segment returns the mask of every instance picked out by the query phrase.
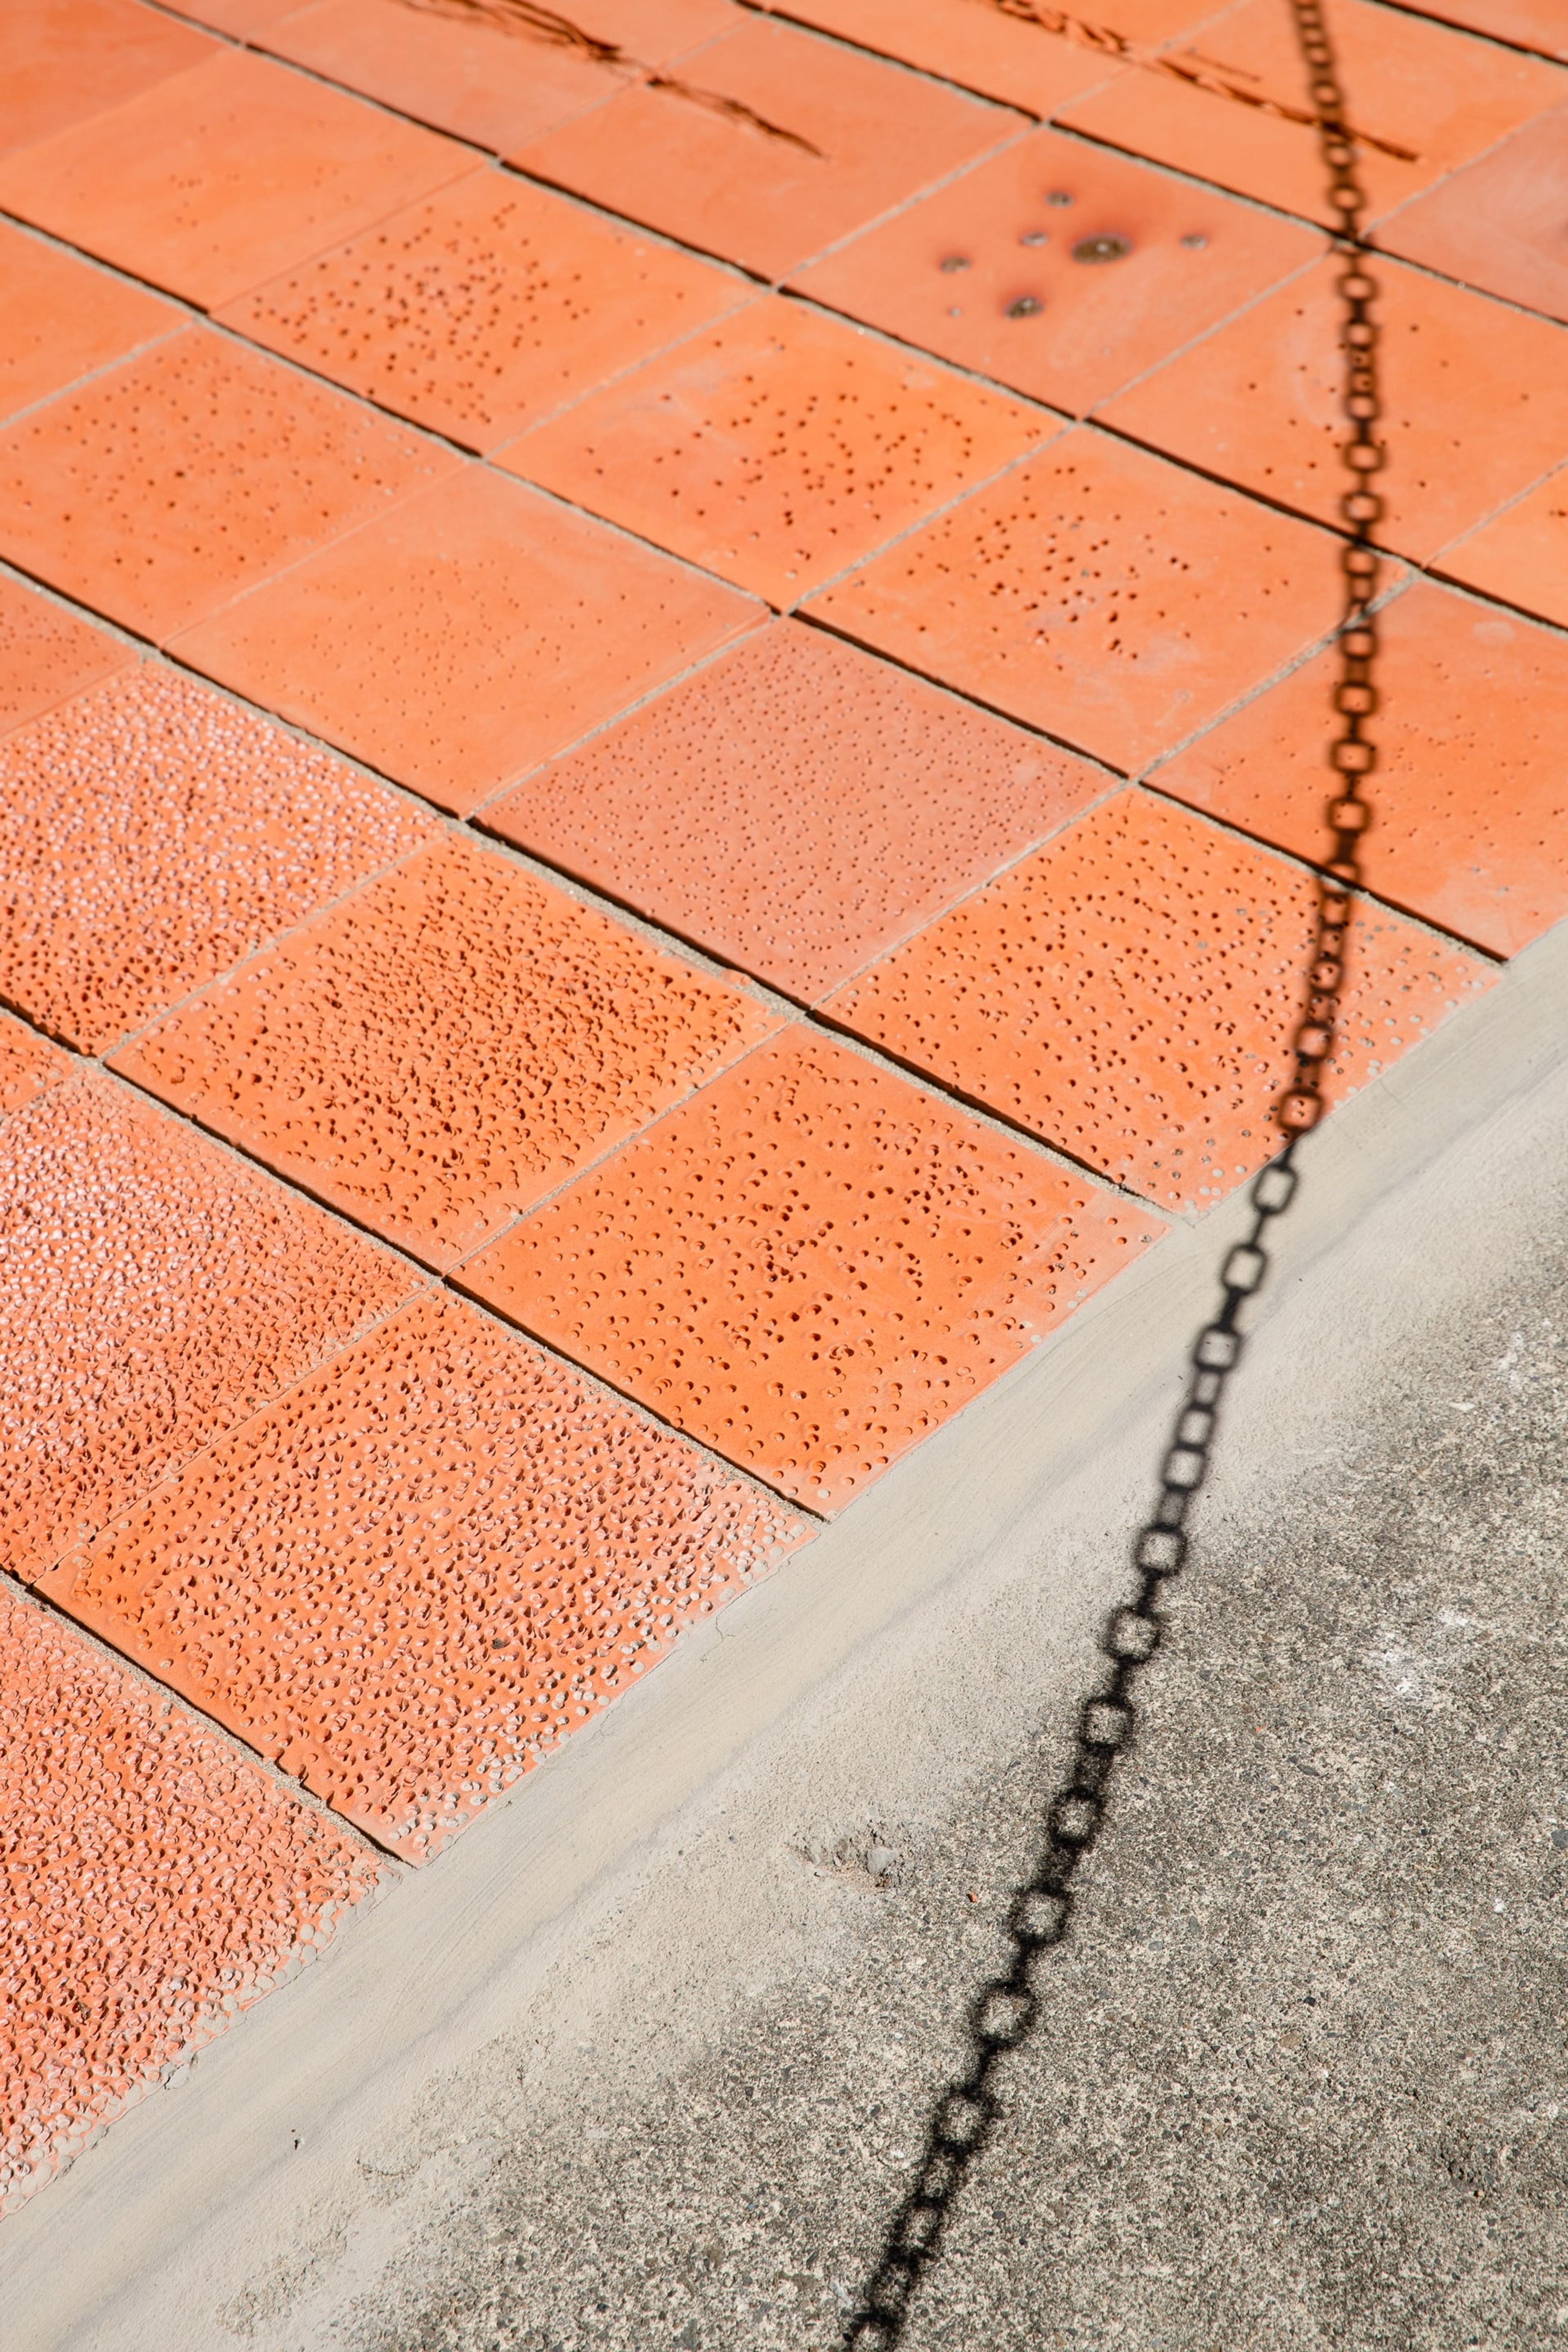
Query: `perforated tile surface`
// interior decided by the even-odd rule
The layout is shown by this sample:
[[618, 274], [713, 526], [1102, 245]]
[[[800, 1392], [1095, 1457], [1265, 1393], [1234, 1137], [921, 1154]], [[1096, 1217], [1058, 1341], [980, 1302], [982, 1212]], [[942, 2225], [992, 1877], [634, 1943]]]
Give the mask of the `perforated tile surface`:
[[60, 1083], [73, 1066], [70, 1058], [8, 1013], [0, 1011], [0, 1116], [16, 1110], [51, 1086]]
[[184, 322], [175, 308], [8, 224], [0, 224], [0, 303], [6, 320], [6, 336], [0, 349], [0, 418], [9, 417]]
[[136, 658], [133, 649], [121, 640], [93, 627], [47, 597], [0, 574], [0, 734], [80, 691]]
[[1559, 468], [1486, 525], [1446, 551], [1437, 567], [1451, 578], [1568, 627], [1568, 472]]

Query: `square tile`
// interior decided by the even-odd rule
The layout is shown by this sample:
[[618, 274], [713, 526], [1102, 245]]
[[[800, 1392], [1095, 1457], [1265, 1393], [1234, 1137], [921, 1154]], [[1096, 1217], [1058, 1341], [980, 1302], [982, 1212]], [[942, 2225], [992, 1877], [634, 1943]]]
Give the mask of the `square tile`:
[[489, 451], [563, 404], [754, 297], [748, 282], [701, 260], [615, 226], [580, 206], [509, 174], [479, 171], [226, 308], [220, 316], [239, 331], [472, 448]]
[[690, 1625], [798, 1546], [805, 1530], [795, 1516], [469, 1307], [432, 1298], [416, 1302], [225, 1440], [48, 1580], [48, 1594], [409, 1861], [424, 1861], [481, 1806], [642, 1674]]
[[0, 304], [7, 323], [6, 340], [0, 347], [0, 420], [10, 417], [114, 361], [184, 325], [184, 315], [173, 306], [6, 224], [0, 224]]
[[[1314, 929], [1315, 884], [1300, 869], [1139, 790], [1098, 809], [841, 991], [828, 1007], [836, 1018], [1166, 1208], [1203, 1212], [1274, 1155], [1281, 1144], [1271, 1113], [1295, 1067], [1290, 1044], [1302, 1007]], [[1342, 1032], [1326, 1089], [1331, 1104], [1364, 1084], [1492, 980], [1491, 968], [1393, 915], [1369, 908], [1356, 915]]]
[[136, 659], [133, 648], [85, 623], [40, 594], [0, 574], [0, 737]]
[[[1119, 68], [1104, 47], [1056, 32], [1024, 8], [976, 4], [976, 0], [790, 0], [778, 12], [1037, 115], [1047, 116], [1062, 104], [1103, 82]], [[1159, 43], [1189, 27], [1194, 19], [1194, 0], [1117, 0], [1117, 32], [1138, 43]]]
[[[1568, 331], [1388, 259], [1367, 264], [1377, 287], [1378, 360], [1388, 466], [1373, 479], [1386, 506], [1376, 533], [1382, 544], [1421, 562], [1516, 493], [1568, 449]], [[1337, 520], [1345, 487], [1338, 263], [1330, 258], [1272, 294], [1105, 407], [1103, 421], [1219, 476], [1325, 520]]]
[[440, 835], [437, 820], [374, 782], [172, 670], [143, 663], [0, 741], [0, 888], [9, 917], [0, 945], [0, 992], [44, 1027], [89, 1052], [99, 1052], [362, 880]]
[[0, 1120], [17, 1110], [68, 1076], [75, 1066], [71, 1058], [8, 1013], [0, 1011]]
[[[1215, 77], [1242, 93], [1239, 101], [1158, 73], [1133, 68], [1059, 110], [1063, 125], [1307, 217], [1332, 223], [1316, 129], [1287, 118], [1306, 109], [1306, 76], [1290, 10], [1271, 0], [1242, 0], [1168, 52], [1173, 61]], [[1356, 173], [1368, 195], [1368, 217], [1374, 220], [1568, 94], [1560, 68], [1371, 0], [1322, 0], [1353, 129], [1363, 135]], [[1267, 111], [1259, 98], [1285, 111]]]
[[1568, 627], [1568, 468], [1558, 467], [1523, 497], [1445, 553], [1438, 568], [1454, 580]]
[[0, 155], [32, 144], [101, 113], [160, 82], [222, 54], [212, 39], [134, 0], [28, 0], [5, 10], [0, 42]]
[[0, 1126], [0, 1243], [6, 1276], [0, 1297], [0, 1420], [10, 1465], [0, 1518], [0, 1560], [10, 1572], [35, 1580], [151, 1493], [164, 1477], [353, 1340], [421, 1286], [414, 1270], [215, 1144], [92, 1071], [51, 1092]]
[[[1568, 640], [1423, 582], [1383, 611], [1376, 668], [1379, 710], [1371, 723], [1379, 760], [1367, 789], [1373, 817], [1363, 846], [1363, 874], [1372, 890], [1497, 954], [1512, 955], [1568, 911], [1568, 775], [1562, 751], [1568, 736]], [[1325, 650], [1152, 773], [1152, 783], [1309, 860], [1325, 856], [1325, 811], [1331, 783], [1324, 763], [1337, 663]]]
[[676, 75], [626, 88], [605, 103], [515, 152], [520, 168], [773, 279], [1020, 129], [1019, 117], [784, 24], [753, 16], [686, 58]]
[[1559, 320], [1568, 320], [1568, 108], [1530, 122], [1491, 152], [1403, 208], [1380, 227], [1378, 242], [1386, 249]]
[[479, 467], [467, 467], [179, 639], [180, 657], [363, 758], [446, 807], [463, 812], [757, 623], [763, 609], [744, 597], [517, 484]]
[[455, 456], [350, 399], [214, 333], [185, 331], [0, 432], [0, 553], [126, 626], [161, 641], [226, 603], [235, 594], [461, 463]]
[[1042, 129], [805, 269], [794, 282], [799, 292], [1058, 407], [1080, 415], [1323, 250], [1315, 233], [1142, 164]]
[[772, 296], [510, 444], [500, 464], [784, 607], [1017, 457], [1054, 429], [1054, 420], [843, 323]]
[[500, 856], [457, 836], [377, 880], [174, 1013], [116, 1056], [116, 1065], [156, 1094], [432, 1265], [449, 1267], [513, 1217], [779, 1025], [756, 999], [669, 954]]
[[784, 620], [531, 778], [486, 813], [487, 825], [780, 989], [812, 1002], [1100, 796], [1110, 781], [1101, 772], [821, 632]]
[[754, 1054], [497, 1243], [465, 1272], [466, 1283], [528, 1328], [648, 1404], [663, 1417], [817, 1509], [841, 1507], [922, 1437], [950, 1418], [1157, 1234], [1159, 1225], [819, 1033], [798, 1027]]
[[1329, 630], [1341, 606], [1336, 543], [1321, 532], [1089, 428], [1079, 427], [812, 601], [810, 611], [844, 633], [1131, 772], [1180, 740]]

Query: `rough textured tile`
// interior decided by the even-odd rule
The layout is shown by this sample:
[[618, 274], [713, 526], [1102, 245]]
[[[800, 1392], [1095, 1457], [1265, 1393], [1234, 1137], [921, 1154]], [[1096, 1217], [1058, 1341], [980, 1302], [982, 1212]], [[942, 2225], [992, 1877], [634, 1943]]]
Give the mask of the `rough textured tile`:
[[5, 10], [0, 35], [0, 154], [46, 139], [219, 53], [214, 41], [132, 0], [27, 0]]
[[0, 575], [0, 735], [131, 663], [136, 656], [130, 646], [79, 620], [42, 595]]
[[132, 287], [9, 225], [0, 223], [0, 306], [6, 319], [6, 337], [0, 348], [0, 417], [9, 416], [183, 323], [181, 313], [154, 296]]
[[413, 1305], [166, 1485], [126, 1522], [64, 1566], [48, 1589], [70, 1609], [410, 1860], [422, 1860], [483, 1804], [652, 1663], [681, 1632], [795, 1547], [802, 1529], [788, 1513], [470, 1308], [434, 1298]]
[[[1356, 167], [1373, 219], [1482, 152], [1521, 122], [1568, 96], [1560, 69], [1369, 0], [1324, 0], [1323, 9], [1353, 126], [1380, 144], [1363, 144]], [[1163, 76], [1130, 68], [1106, 86], [1062, 108], [1060, 121], [1090, 135], [1310, 218], [1331, 220], [1316, 130]], [[1205, 24], [1189, 44], [1173, 44], [1171, 55], [1231, 82], [1243, 92], [1304, 111], [1306, 78], [1290, 10], [1271, 0], [1240, 0], [1238, 7]]]
[[[1106, 80], [1118, 68], [1105, 52], [1056, 35], [1016, 7], [1001, 5], [1001, 0], [790, 0], [782, 13], [1041, 116]], [[1116, 0], [1115, 29], [1138, 43], [1158, 43], [1183, 30], [1194, 20], [1194, 0]]]
[[[1380, 257], [1369, 265], [1378, 289], [1379, 363], [1388, 466], [1373, 481], [1387, 505], [1377, 532], [1383, 543], [1420, 560], [1496, 509], [1568, 448], [1568, 331]], [[1326, 520], [1336, 519], [1344, 484], [1335, 261], [1326, 259], [1109, 404], [1104, 421], [1226, 478]]]
[[1568, 110], [1560, 110], [1528, 124], [1488, 155], [1462, 170], [1384, 223], [1378, 239], [1385, 248], [1505, 299], [1568, 321]]
[[16, 2208], [184, 2054], [211, 2040], [236, 2013], [288, 1977], [330, 1938], [339, 1916], [374, 1887], [384, 1865], [328, 1817], [291, 1798], [269, 1776], [34, 1603], [0, 1591], [0, 1801], [6, 1822], [7, 2000], [0, 2032], [0, 2212]]
[[1028, 1151], [822, 1035], [799, 1028], [754, 1055], [489, 1249], [464, 1277], [508, 1313], [653, 1406], [663, 1416], [816, 1507], [842, 1505], [1022, 1355], [1159, 1230], [1152, 1221], [1089, 1190]]
[[775, 1014], [502, 858], [455, 839], [383, 877], [122, 1051], [118, 1066], [203, 1121], [430, 1262], [449, 1266], [509, 1219], [778, 1025]]
[[17, 1110], [67, 1076], [74, 1066], [70, 1058], [9, 1014], [0, 1011], [0, 1118]]
[[486, 814], [496, 830], [781, 988], [812, 1001], [1048, 833], [1106, 789], [1104, 773], [820, 632], [783, 621], [525, 783]]
[[519, 166], [689, 243], [775, 278], [1020, 128], [1018, 118], [784, 25], [752, 16], [687, 58], [664, 87], [639, 84], [515, 152]]
[[209, 308], [223, 302], [474, 165], [474, 158], [458, 146], [251, 54], [232, 51], [0, 165], [0, 203], [79, 246]]
[[1052, 428], [1051, 422], [936, 365], [879, 342], [850, 326], [770, 297], [513, 443], [500, 463], [784, 605], [1019, 455]]
[[1322, 250], [1316, 234], [1166, 174], [1043, 129], [809, 268], [795, 281], [803, 293], [1060, 407], [1082, 414]]
[[[831, 1013], [909, 1061], [992, 1106], [1161, 1204], [1189, 1211], [1208, 1206], [1273, 1154], [1279, 1139], [1269, 1114], [1293, 1067], [1289, 1044], [1300, 1013], [1313, 927], [1314, 885], [1298, 869], [1142, 793], [1127, 793], [1095, 812], [838, 993]], [[1358, 1088], [1490, 980], [1489, 969], [1391, 915], [1359, 914], [1349, 966], [1343, 1034], [1331, 1067], [1331, 1100]]]
[[166, 637], [287, 563], [460, 463], [456, 457], [327, 387], [314, 385], [270, 360], [200, 329], [182, 333], [0, 433], [0, 552], [91, 606], [155, 638]]
[[7, 1468], [0, 1484], [0, 1562], [14, 1573], [36, 1578], [148, 1494], [158, 1482], [262, 1404], [278, 1396], [409, 1296], [418, 1282], [411, 1269], [169, 1117], [89, 1071], [0, 1124], [0, 1433]]
[[50, 1031], [97, 1053], [378, 868], [437, 836], [437, 824], [386, 790], [174, 672], [142, 664], [0, 743], [0, 890], [9, 915], [0, 944], [0, 992]]
[[576, 205], [510, 175], [486, 172], [470, 175], [230, 307], [223, 315], [237, 330], [475, 449], [487, 450], [682, 335], [752, 298], [746, 282], [696, 258], [616, 227]]
[[1558, 0], [1401, 0], [1401, 5], [1434, 17], [1568, 62], [1568, 22]]
[[1093, 431], [1079, 428], [814, 601], [811, 610], [893, 656], [1131, 771], [1175, 743], [1323, 633], [1339, 609], [1339, 575], [1333, 543], [1323, 534]]
[[[1568, 640], [1423, 583], [1384, 610], [1376, 669], [1380, 710], [1371, 724], [1379, 761], [1369, 788], [1373, 814], [1362, 856], [1366, 882], [1381, 895], [1499, 954], [1512, 954], [1568, 912], [1568, 779], [1562, 751], [1568, 735]], [[1335, 663], [1327, 652], [1308, 663], [1152, 774], [1161, 789], [1310, 859], [1325, 856], [1326, 765]]]
[[468, 467], [182, 637], [181, 656], [280, 713], [330, 738], [444, 805], [462, 812], [756, 623], [762, 609], [739, 594], [496, 475]]
[[1568, 470], [1558, 468], [1525, 496], [1444, 554], [1439, 569], [1458, 581], [1568, 627]]

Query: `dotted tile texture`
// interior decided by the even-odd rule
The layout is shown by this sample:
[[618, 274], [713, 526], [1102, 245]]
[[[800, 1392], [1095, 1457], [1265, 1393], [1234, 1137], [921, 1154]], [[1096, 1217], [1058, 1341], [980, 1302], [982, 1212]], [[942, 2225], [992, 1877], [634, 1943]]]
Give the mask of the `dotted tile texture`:
[[134, 648], [89, 625], [64, 607], [0, 574], [0, 735], [135, 660]]
[[7, 225], [0, 225], [0, 302], [6, 319], [6, 338], [0, 354], [0, 417], [9, 416], [182, 324], [181, 313], [157, 298]]

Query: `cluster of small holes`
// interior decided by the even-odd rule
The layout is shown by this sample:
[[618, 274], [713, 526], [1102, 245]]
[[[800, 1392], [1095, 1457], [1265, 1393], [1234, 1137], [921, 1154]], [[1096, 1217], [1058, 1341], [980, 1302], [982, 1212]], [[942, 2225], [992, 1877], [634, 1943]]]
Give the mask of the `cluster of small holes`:
[[59, 1574], [58, 1589], [73, 1612], [231, 1725], [273, 1760], [409, 1859], [419, 1859], [657, 1657], [681, 1629], [771, 1565], [802, 1533], [792, 1515], [470, 1308], [429, 1297], [413, 1304], [199, 1459]]
[[94, 1052], [214, 976], [361, 878], [434, 837], [436, 823], [331, 759], [174, 672], [142, 664], [0, 742], [0, 891], [9, 918], [0, 945], [0, 991], [50, 1030]]
[[446, 1265], [600, 1150], [627, 1134], [774, 1025], [776, 1017], [731, 986], [648, 946], [633, 932], [495, 855], [453, 839], [377, 880], [124, 1050], [120, 1063], [153, 1089], [430, 1260]]
[[94, 683], [98, 678], [134, 659], [131, 647], [88, 625], [68, 611], [7, 578], [0, 577], [0, 734]]
[[8, 1014], [0, 1012], [0, 1118], [17, 1109], [68, 1075], [72, 1066], [68, 1057]]
[[325, 1814], [299, 1803], [261, 1770], [35, 1605], [0, 1590], [0, 1748], [4, 1786], [6, 1968], [0, 2004], [0, 2213], [17, 2205], [81, 2149], [112, 2116], [329, 1940], [341, 1912], [374, 1889], [383, 1867]]

